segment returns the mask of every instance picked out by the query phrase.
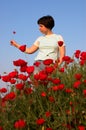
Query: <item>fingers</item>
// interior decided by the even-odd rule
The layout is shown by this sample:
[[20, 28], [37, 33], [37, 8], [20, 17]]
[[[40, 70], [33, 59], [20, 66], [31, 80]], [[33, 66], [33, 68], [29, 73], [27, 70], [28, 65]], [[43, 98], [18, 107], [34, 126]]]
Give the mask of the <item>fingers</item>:
[[13, 40], [11, 40], [10, 43], [11, 45], [17, 48], [19, 48], [21, 46]]
[[13, 43], [12, 39], [10, 42], [11, 46]]
[[11, 40], [10, 43], [11, 45], [15, 46], [16, 45], [15, 41]]

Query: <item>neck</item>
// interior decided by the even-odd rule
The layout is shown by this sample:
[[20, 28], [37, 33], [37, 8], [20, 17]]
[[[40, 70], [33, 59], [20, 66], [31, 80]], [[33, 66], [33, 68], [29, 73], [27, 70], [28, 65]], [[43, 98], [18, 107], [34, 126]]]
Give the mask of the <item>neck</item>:
[[48, 30], [45, 35], [50, 35], [54, 33], [50, 30]]

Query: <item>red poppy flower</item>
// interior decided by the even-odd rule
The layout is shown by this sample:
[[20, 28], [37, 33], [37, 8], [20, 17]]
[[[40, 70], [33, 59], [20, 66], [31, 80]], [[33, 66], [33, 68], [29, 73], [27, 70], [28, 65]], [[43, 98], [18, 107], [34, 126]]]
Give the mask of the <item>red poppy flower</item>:
[[24, 81], [26, 81], [28, 77], [29, 76], [27, 76], [23, 74], [19, 74], [18, 77], [20, 79]]
[[53, 63], [53, 60], [51, 59], [47, 59], [43, 61], [44, 66], [45, 65], [49, 65]]
[[52, 89], [54, 91], [58, 91], [59, 90], [58, 86], [53, 86]]
[[71, 57], [67, 56], [64, 56], [63, 59], [63, 61], [70, 61]]
[[74, 91], [70, 88], [66, 88], [65, 91], [67, 93], [72, 93]]
[[42, 118], [38, 118], [40, 119], [36, 120], [36, 123], [39, 125], [43, 125], [45, 122], [46, 121]]
[[73, 104], [72, 100], [71, 102], [70, 100], [69, 105], [72, 106]]
[[62, 81], [58, 78], [54, 78], [53, 80], [52, 78], [52, 82], [55, 84], [58, 84]]
[[75, 81], [73, 85], [73, 87], [77, 89], [77, 87], [78, 89], [81, 84], [81, 81], [77, 80], [79, 81]]
[[78, 73], [76, 75], [75, 73], [75, 77], [78, 81], [79, 80], [82, 78], [82, 74]]
[[27, 66], [26, 71], [29, 75], [30, 74], [34, 72], [34, 66]]
[[16, 78], [18, 74], [18, 71], [13, 71], [9, 73], [10, 78]]
[[39, 80], [39, 76], [40, 78], [39, 74], [34, 74], [34, 79]]
[[72, 62], [74, 61], [70, 58], [72, 57], [66, 56], [65, 56], [61, 59], [64, 61], [68, 64]]
[[40, 72], [39, 75], [39, 80], [46, 80], [47, 78], [47, 74], [45, 73]]
[[26, 70], [27, 66], [20, 66], [20, 72], [26, 72]]
[[85, 64], [85, 60], [80, 60], [79, 64], [82, 66]]
[[16, 80], [14, 79], [10, 79], [10, 81], [8, 81], [12, 84], [15, 84], [16, 82]]
[[69, 129], [67, 130], [72, 130], [72, 126], [69, 124], [68, 124], [65, 126]]
[[63, 90], [65, 86], [64, 84], [59, 84], [61, 85], [58, 85], [59, 90]]
[[49, 99], [50, 102], [55, 102], [55, 100], [53, 96], [50, 96]]
[[52, 66], [47, 66], [46, 65], [45, 70], [47, 73], [52, 73], [54, 71], [54, 67]]
[[82, 126], [78, 126], [78, 130], [85, 130], [85, 127], [81, 125]]
[[0, 126], [0, 130], [4, 130], [2, 126]]
[[19, 47], [19, 50], [23, 52], [26, 50], [26, 45], [23, 45]]
[[77, 59], [79, 58], [81, 51], [80, 50], [76, 50], [74, 54]]
[[24, 83], [20, 83], [16, 84], [16, 89], [21, 90], [24, 88]]
[[60, 72], [64, 72], [65, 71], [65, 67], [64, 69], [63, 67], [59, 69]]
[[86, 84], [86, 79], [84, 79], [83, 83]]
[[4, 98], [5, 101], [10, 100], [11, 100], [15, 99], [16, 95], [15, 92], [11, 92], [7, 94]]
[[46, 97], [46, 92], [42, 92], [41, 95], [42, 97]]
[[14, 99], [16, 96], [15, 92], [10, 92], [8, 95], [9, 99]]
[[25, 88], [24, 91], [25, 94], [31, 94], [33, 90], [31, 89], [33, 88]]
[[11, 78], [10, 77], [9, 75], [3, 75], [5, 76], [1, 76], [2, 81], [7, 82], [9, 82]]
[[58, 41], [58, 45], [61, 47], [63, 45], [63, 41]]
[[50, 117], [51, 116], [51, 112], [49, 111], [48, 111], [45, 113], [46, 117]]
[[71, 111], [70, 110], [66, 110], [66, 114], [69, 115], [71, 114]]
[[7, 91], [7, 89], [5, 88], [1, 88], [0, 91], [2, 93], [6, 93]]
[[46, 130], [54, 130], [51, 128], [46, 128]]
[[86, 89], [85, 90], [84, 88], [83, 93], [86, 98]]
[[19, 67], [23, 66], [26, 66], [27, 64], [27, 62], [22, 59], [17, 59], [19, 60], [13, 61], [13, 65], [16, 66], [21, 66]]
[[86, 62], [86, 52], [81, 52], [80, 59], [81, 60], [85, 60]]
[[14, 123], [14, 127], [18, 129], [20, 128], [24, 128], [26, 126], [26, 122], [22, 119], [19, 120]]
[[33, 64], [37, 67], [40, 65], [40, 62], [37, 61]]

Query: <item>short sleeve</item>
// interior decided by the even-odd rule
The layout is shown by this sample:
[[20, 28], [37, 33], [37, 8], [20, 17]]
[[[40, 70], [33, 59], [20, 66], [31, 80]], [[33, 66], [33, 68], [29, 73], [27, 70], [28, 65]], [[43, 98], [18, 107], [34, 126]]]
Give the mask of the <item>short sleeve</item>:
[[35, 46], [39, 47], [40, 41], [40, 39], [43, 37], [38, 37], [34, 43]]
[[63, 42], [63, 46], [65, 46], [65, 43], [63, 37], [60, 35], [58, 35], [58, 42], [61, 41]]
[[34, 44], [35, 46], [39, 47], [39, 41], [35, 41]]

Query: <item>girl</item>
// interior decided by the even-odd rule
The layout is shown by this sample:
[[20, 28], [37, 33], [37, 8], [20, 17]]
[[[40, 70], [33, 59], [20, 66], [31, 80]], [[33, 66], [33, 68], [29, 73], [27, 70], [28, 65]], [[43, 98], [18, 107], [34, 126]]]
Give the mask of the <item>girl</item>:
[[[54, 33], [53, 32], [52, 30], [55, 24], [53, 17], [49, 15], [46, 16], [44, 16], [39, 19], [38, 18], [37, 24], [39, 25], [39, 29], [42, 34], [45, 34], [42, 36], [38, 37], [31, 47], [26, 47], [26, 50], [24, 52], [28, 54], [31, 54], [37, 51], [38, 50], [39, 50], [38, 54], [35, 59], [35, 63], [36, 62], [40, 61], [40, 65], [37, 67], [35, 64], [35, 73], [37, 73], [42, 70], [44, 69], [45, 65], [43, 63], [44, 60], [48, 59], [52, 59], [54, 63], [56, 61], [59, 56], [59, 61], [58, 65], [60, 65], [62, 63], [62, 59], [65, 55], [65, 44], [63, 39], [61, 35], [58, 35]], [[19, 49], [21, 45], [16, 42], [17, 41], [11, 40], [11, 42], [10, 42], [12, 46], [14, 46]]]

